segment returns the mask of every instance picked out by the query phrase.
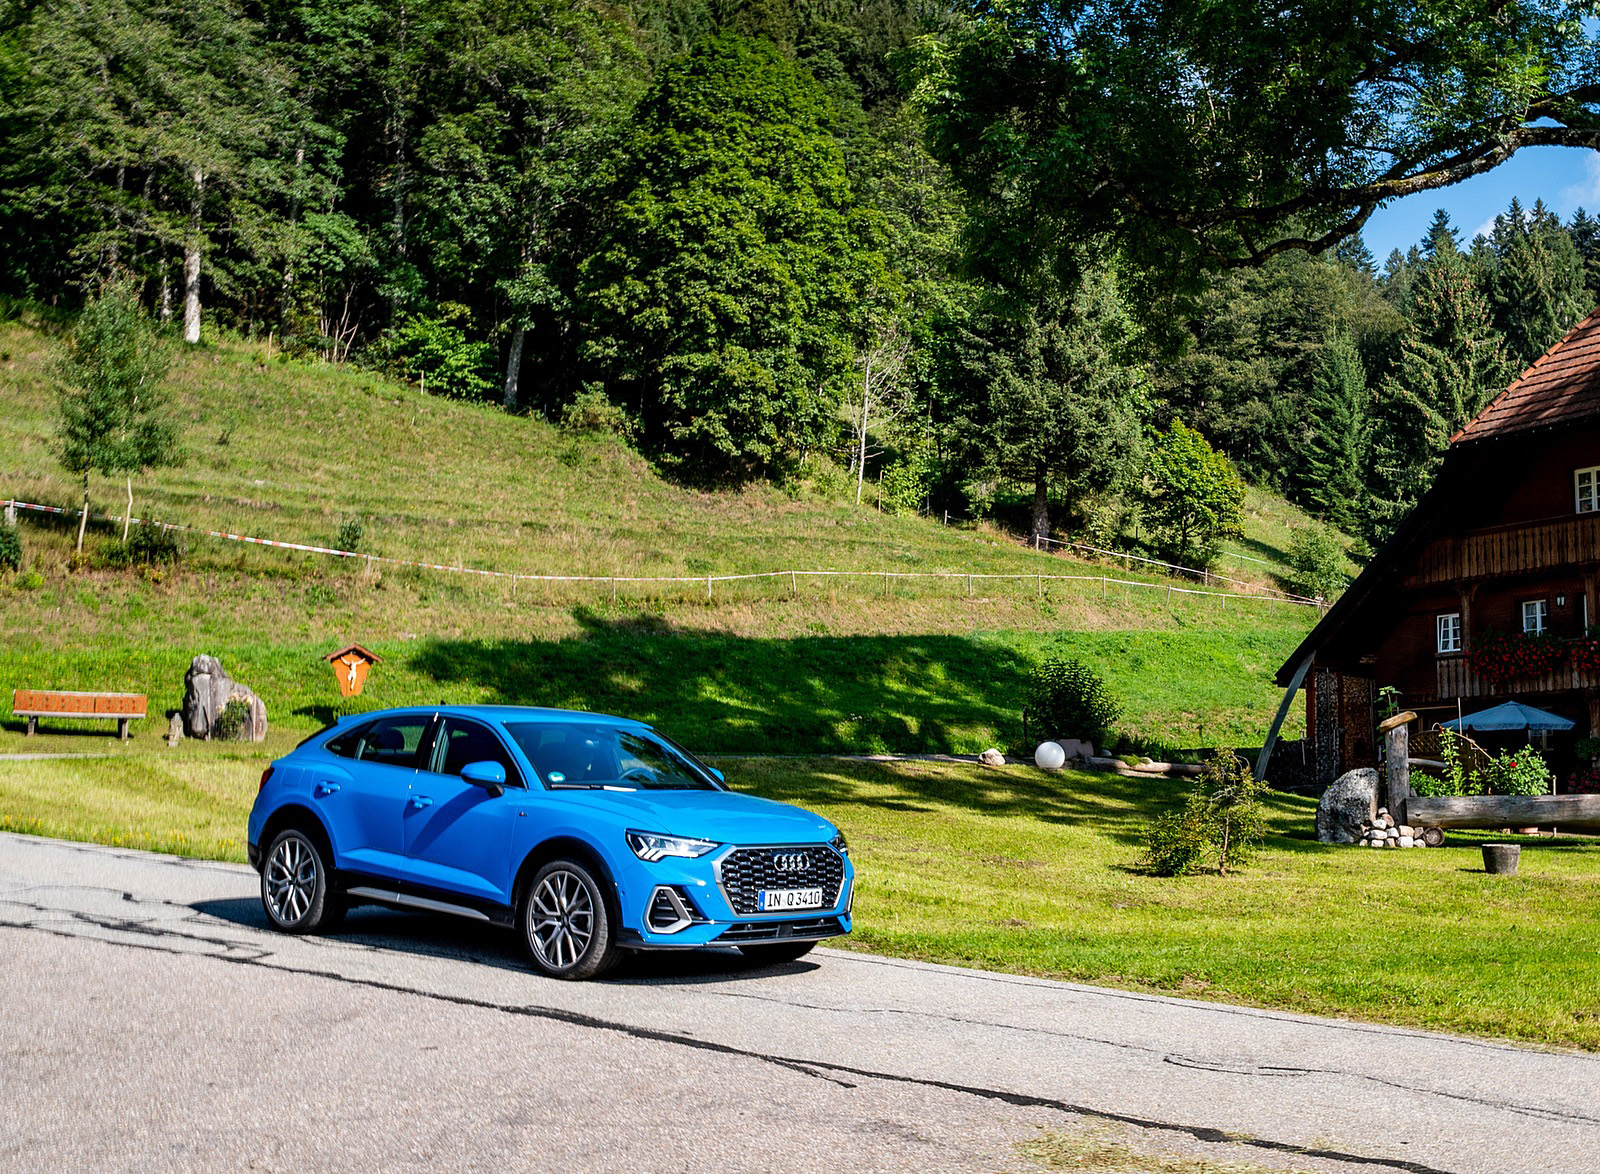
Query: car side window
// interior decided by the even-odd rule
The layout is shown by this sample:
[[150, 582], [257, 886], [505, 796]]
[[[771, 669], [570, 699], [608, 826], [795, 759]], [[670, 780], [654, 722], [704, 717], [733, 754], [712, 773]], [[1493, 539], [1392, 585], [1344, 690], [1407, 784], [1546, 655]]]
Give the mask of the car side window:
[[429, 714], [409, 714], [395, 716], [364, 724], [325, 743], [325, 749], [338, 756], [361, 761], [408, 768], [418, 767], [418, 751], [431, 719]]
[[463, 768], [474, 762], [489, 761], [498, 763], [505, 769], [507, 785], [515, 787], [525, 786], [520, 771], [502, 742], [488, 727], [478, 722], [457, 717], [447, 717], [433, 753], [433, 769], [440, 773], [459, 776]]

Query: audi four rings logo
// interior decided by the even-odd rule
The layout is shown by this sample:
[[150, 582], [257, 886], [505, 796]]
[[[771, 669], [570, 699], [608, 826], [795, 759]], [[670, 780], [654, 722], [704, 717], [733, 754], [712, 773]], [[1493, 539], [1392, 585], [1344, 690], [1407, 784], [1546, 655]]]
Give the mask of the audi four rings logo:
[[774, 864], [776, 869], [781, 872], [793, 872], [804, 871], [809, 865], [808, 857], [804, 854], [779, 854], [774, 857]]

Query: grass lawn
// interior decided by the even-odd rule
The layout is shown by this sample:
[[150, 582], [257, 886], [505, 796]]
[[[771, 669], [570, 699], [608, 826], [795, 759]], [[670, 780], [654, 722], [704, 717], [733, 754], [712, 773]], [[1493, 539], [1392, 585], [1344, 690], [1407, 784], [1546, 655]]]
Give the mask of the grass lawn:
[[[1177, 786], [1164, 781], [921, 762], [726, 759], [719, 762], [736, 788], [810, 806], [846, 829], [860, 871], [856, 933], [846, 946], [883, 954], [1260, 1006], [1589, 1049], [1600, 1048], [1600, 995], [1593, 982], [1594, 959], [1600, 951], [1600, 842], [1530, 840], [1517, 878], [1490, 877], [1482, 871], [1478, 835], [1456, 833], [1442, 850], [1386, 852], [1318, 845], [1312, 833], [1313, 801], [1286, 796], [1271, 798], [1271, 839], [1258, 862], [1237, 875], [1166, 880], [1133, 872], [1144, 823], [1180, 798]], [[0, 764], [0, 828], [222, 858], [243, 859], [243, 822], [269, 751], [186, 744], [175, 751]]]

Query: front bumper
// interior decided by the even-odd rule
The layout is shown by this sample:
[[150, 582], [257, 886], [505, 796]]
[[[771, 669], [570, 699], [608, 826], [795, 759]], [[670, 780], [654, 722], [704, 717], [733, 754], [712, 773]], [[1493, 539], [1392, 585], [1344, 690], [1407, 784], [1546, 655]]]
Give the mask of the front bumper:
[[[619, 877], [619, 894], [623, 908], [618, 941], [633, 949], [692, 949], [710, 946], [794, 940], [820, 940], [851, 933], [855, 874], [850, 860], [826, 844], [767, 846], [725, 845], [709, 857], [642, 863], [625, 878]], [[773, 913], [756, 912], [753, 893], [748, 887], [751, 855], [770, 852], [790, 855], [801, 852], [830, 854], [826, 862], [829, 880], [825, 890], [838, 886], [824, 907]], [[809, 881], [802, 879], [784, 887], [808, 887]], [[783, 885], [782, 880], [767, 880], [768, 888]]]

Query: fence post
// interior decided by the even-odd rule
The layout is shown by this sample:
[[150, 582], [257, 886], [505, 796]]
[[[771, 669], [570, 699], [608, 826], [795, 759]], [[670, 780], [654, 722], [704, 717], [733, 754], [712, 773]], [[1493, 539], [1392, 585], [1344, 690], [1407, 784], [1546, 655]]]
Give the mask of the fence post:
[[1042, 573], [1036, 573], [1038, 598], [1043, 599], [1043, 585]]
[[793, 598], [797, 597], [797, 581], [796, 572], [791, 569], [791, 597]]
[[708, 574], [707, 581], [707, 596], [709, 602], [712, 598], [713, 580], [712, 575]]
[[972, 597], [973, 578], [970, 572], [966, 577], [967, 596]]
[[611, 601], [613, 606], [615, 606], [617, 599], [617, 582], [615, 577], [612, 577], [610, 587], [611, 585]]
[[887, 598], [889, 594], [889, 574], [885, 573], [883, 578], [884, 584], [884, 597]]

